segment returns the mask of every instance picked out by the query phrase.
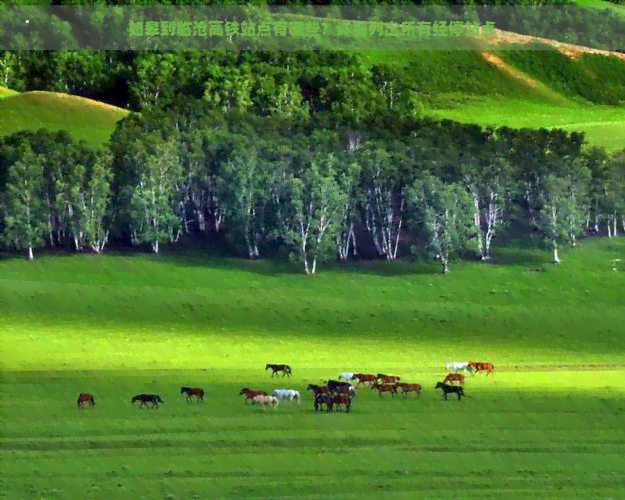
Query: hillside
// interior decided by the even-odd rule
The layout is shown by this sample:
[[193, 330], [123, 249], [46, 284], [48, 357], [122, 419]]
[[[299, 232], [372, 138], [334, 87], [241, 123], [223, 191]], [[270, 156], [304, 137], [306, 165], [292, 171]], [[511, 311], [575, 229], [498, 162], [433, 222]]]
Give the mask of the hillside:
[[16, 95], [19, 93], [5, 87], [0, 86], [0, 98], [2, 98]]
[[9, 95], [0, 100], [0, 135], [8, 135], [18, 131], [25, 130], [35, 131], [44, 128], [52, 131], [67, 130], [77, 140], [84, 140], [90, 144], [97, 146], [107, 141], [114, 128], [117, 121], [127, 115], [128, 111], [103, 103], [79, 97], [59, 93], [43, 92], [27, 92], [10, 96], [10, 91], [4, 93]]

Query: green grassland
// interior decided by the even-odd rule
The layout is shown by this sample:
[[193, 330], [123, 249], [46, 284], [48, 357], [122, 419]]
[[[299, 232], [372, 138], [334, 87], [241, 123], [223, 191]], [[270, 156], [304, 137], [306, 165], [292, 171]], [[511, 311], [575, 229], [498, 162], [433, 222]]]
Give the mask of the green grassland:
[[[625, 466], [623, 418], [625, 410], [625, 267], [613, 260], [625, 257], [625, 238], [588, 242], [563, 253], [560, 267], [548, 265], [549, 255], [536, 250], [498, 249], [494, 264], [455, 262], [448, 277], [428, 263], [364, 264], [322, 269], [315, 278], [276, 263], [229, 260], [201, 252], [179, 252], [160, 255], [42, 256], [31, 262], [21, 259], [0, 259], [0, 321], [3, 367], [1, 388], [3, 428], [0, 444], [3, 465], [0, 480], [6, 499], [95, 499], [319, 498], [348, 499], [614, 497], [621, 495]], [[424, 385], [422, 398], [396, 399], [359, 390], [350, 414], [314, 414], [306, 385], [337, 376], [342, 371], [388, 372]], [[444, 376], [444, 362], [471, 359], [494, 362], [496, 375], [468, 377], [466, 399], [442, 401], [432, 386]], [[246, 406], [237, 394], [243, 385], [268, 390], [285, 386], [303, 391], [302, 405], [282, 403], [275, 411]], [[131, 408], [130, 397], [141, 392], [158, 392], [166, 402], [159, 410]], [[181, 385], [203, 386], [208, 392], [204, 403], [187, 403], [178, 391]], [[263, 369], [266, 362], [291, 364], [293, 378], [274, 380]], [[78, 410], [74, 399], [82, 390], [95, 393], [97, 407]]]
[[88, 99], [59, 93], [45, 92], [28, 92], [12, 95], [0, 89], [0, 95], [5, 94], [5, 98], [0, 101], [0, 135], [8, 135], [23, 130], [36, 131], [44, 127], [53, 132], [66, 129], [77, 141], [84, 140], [96, 148], [108, 140], [118, 121], [129, 113], [126, 110]]

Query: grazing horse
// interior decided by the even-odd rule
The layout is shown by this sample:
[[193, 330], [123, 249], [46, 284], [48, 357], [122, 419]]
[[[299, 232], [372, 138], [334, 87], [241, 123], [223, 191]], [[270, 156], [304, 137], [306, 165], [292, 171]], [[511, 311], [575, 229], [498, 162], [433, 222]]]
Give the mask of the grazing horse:
[[198, 388], [182, 387], [180, 392], [181, 394], [186, 393], [188, 401], [192, 396], [196, 396], [198, 402], [201, 400], [203, 400], [205, 392], [202, 388]]
[[87, 402], [89, 403], [91, 407], [95, 406], [95, 400], [93, 395], [89, 393], [80, 393], [77, 400], [77, 405], [79, 408], [83, 408], [84, 403]]
[[327, 411], [331, 411], [333, 407], [334, 403], [334, 396], [326, 393], [318, 393], [315, 395], [314, 406], [315, 411], [323, 410], [323, 406], [325, 403]]
[[272, 377], [276, 375], [277, 373], [281, 372], [283, 373], [283, 377], [286, 375], [291, 376], [292, 372], [290, 366], [285, 364], [266, 364], [266, 366], [265, 370], [271, 369], [272, 371]]
[[267, 392], [260, 390], [254, 390], [247, 388], [242, 388], [239, 394], [240, 395], [245, 395], [246, 397], [245, 402], [246, 404], [248, 400], [252, 400], [255, 396], [261, 396], [259, 395], [267, 396]]
[[357, 381], [358, 385], [359, 385], [363, 383], [367, 384], [367, 383], [371, 384], [375, 382], [377, 379], [375, 375], [371, 374], [367, 374], [357, 373], [358, 374], [354, 374], [353, 379]]
[[342, 379], [346, 381], [349, 381], [354, 379], [354, 373], [346, 372], [338, 375], [338, 380]]
[[442, 382], [438, 382], [435, 387], [435, 389], [442, 389], [443, 393], [442, 399], [448, 400], [448, 393], [453, 393], [457, 394], [458, 400], [461, 400], [461, 398], [464, 394], [464, 390], [462, 386], [449, 385]]
[[459, 382], [462, 386], [463, 385], [465, 380], [465, 376], [463, 374], [455, 373], [449, 373], [445, 378], [443, 382], [444, 383], [455, 381]]
[[281, 389], [277, 389], [272, 392], [272, 396], [280, 400], [284, 399], [290, 401], [295, 401], [299, 404], [301, 401], [300, 393], [295, 390]]
[[386, 392], [390, 392], [394, 398], [397, 394], [398, 385], [394, 384], [380, 384], [376, 382], [376, 383], [372, 384], [370, 390], [377, 390], [379, 394], [379, 396], [382, 396], [382, 393]]
[[445, 365], [446, 372], [455, 372], [468, 371], [468, 372], [472, 371], [472, 369], [469, 362], [450, 362]]
[[328, 394], [330, 391], [328, 387], [326, 386], [321, 386], [313, 384], [309, 384], [307, 388], [307, 390], [312, 391], [315, 395], [324, 394]]
[[401, 389], [404, 397], [408, 397], [407, 396], [409, 392], [415, 392], [419, 398], [421, 394], [422, 387], [420, 384], [412, 383], [399, 383], [395, 385], [397, 386], [397, 388]]
[[351, 383], [347, 382], [342, 382], [334, 380], [329, 380], [325, 383], [331, 392], [340, 392], [343, 390], [348, 390], [353, 389], [353, 387]]
[[279, 404], [279, 399], [273, 396], [263, 395], [257, 395], [252, 398], [252, 404], [258, 404], [265, 408], [269, 406], [274, 408], [275, 410]]
[[469, 362], [469, 365], [475, 373], [479, 373], [481, 371], [487, 371], [486, 375], [495, 373], [494, 372], [494, 365], [490, 363], [482, 362]]
[[346, 407], [345, 408], [345, 413], [349, 412], [353, 398], [349, 396], [349, 394], [344, 393], [340, 393], [333, 396], [334, 400], [334, 405], [335, 405], [339, 408], [342, 406]]
[[383, 374], [377, 374], [377, 375], [376, 379], [384, 384], [391, 384], [400, 382], [400, 377], [398, 376], [394, 376]]
[[142, 394], [134, 396], [131, 400], [132, 405], [137, 401], [140, 401], [141, 403], [139, 407], [142, 407], [148, 403], [152, 403], [152, 408], [158, 408], [160, 403], [164, 403], [160, 396], [155, 394]]

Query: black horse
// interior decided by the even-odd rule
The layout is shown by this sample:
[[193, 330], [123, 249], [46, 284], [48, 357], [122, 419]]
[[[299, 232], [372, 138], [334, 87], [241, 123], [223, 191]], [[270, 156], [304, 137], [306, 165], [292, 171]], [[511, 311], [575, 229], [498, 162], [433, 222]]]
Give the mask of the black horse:
[[189, 400], [192, 396], [196, 396], [198, 402], [204, 398], [205, 391], [201, 388], [182, 387], [180, 393], [182, 394], [186, 394], [187, 396], [187, 400]]
[[332, 411], [334, 403], [334, 396], [332, 395], [321, 393], [315, 395], [314, 406], [315, 411], [323, 410], [324, 403], [328, 412]]
[[164, 403], [160, 396], [155, 394], [142, 394], [134, 396], [131, 400], [132, 405], [137, 401], [141, 401], [140, 407], [142, 407], [148, 403], [152, 403], [152, 408], [158, 408], [160, 403]]
[[292, 372], [291, 368], [289, 365], [283, 364], [266, 364], [266, 366], [265, 370], [271, 369], [272, 371], [272, 377], [276, 375], [277, 373], [281, 372], [283, 373], [283, 377], [286, 375], [291, 376]]
[[465, 395], [464, 390], [462, 386], [457, 386], [446, 384], [442, 382], [438, 382], [435, 387], [435, 389], [442, 389], [443, 393], [443, 399], [448, 400], [448, 393], [453, 393], [457, 394], [458, 400], [461, 400], [461, 397]]

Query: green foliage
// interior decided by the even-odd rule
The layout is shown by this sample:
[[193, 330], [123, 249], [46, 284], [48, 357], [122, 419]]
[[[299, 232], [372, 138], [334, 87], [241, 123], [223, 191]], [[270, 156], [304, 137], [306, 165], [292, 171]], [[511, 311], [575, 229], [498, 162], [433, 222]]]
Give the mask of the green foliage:
[[32, 249], [43, 244], [43, 236], [46, 229], [42, 195], [44, 186], [43, 159], [34, 153], [29, 146], [22, 151], [21, 160], [16, 162], [9, 168], [5, 194], [3, 203], [5, 212], [3, 237], [6, 243], [20, 249], [28, 249], [30, 260], [33, 256]]

